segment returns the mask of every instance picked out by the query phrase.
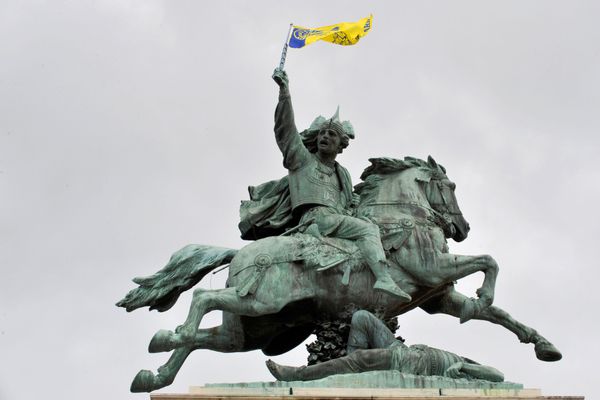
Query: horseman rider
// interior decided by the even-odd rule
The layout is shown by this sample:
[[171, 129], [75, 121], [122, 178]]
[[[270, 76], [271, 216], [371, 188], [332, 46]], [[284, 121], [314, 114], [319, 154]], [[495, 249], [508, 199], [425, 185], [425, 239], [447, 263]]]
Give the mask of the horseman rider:
[[397, 286], [390, 276], [377, 225], [345, 214], [352, 200], [352, 183], [348, 171], [336, 162], [336, 156], [349, 144], [349, 139], [354, 138], [353, 126], [347, 121], [341, 122], [338, 115], [340, 110], [329, 120], [319, 116], [307, 132], [313, 135], [312, 141], [301, 137], [296, 128], [286, 72], [277, 68], [272, 77], [279, 86], [279, 99], [275, 114], [275, 136], [278, 145], [283, 154], [283, 163], [288, 172], [292, 214], [300, 218], [300, 225], [313, 219], [321, 235], [351, 240], [356, 243], [376, 279], [374, 290], [383, 292], [406, 302], [411, 301], [411, 297]]

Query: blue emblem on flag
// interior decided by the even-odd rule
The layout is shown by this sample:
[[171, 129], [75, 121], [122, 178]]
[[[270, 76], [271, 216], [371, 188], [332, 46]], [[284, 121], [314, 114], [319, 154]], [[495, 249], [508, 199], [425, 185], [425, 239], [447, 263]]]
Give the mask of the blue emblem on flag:
[[306, 29], [294, 28], [292, 32], [291, 37], [289, 42], [289, 46], [293, 48], [301, 48], [305, 46], [305, 41], [310, 31]]

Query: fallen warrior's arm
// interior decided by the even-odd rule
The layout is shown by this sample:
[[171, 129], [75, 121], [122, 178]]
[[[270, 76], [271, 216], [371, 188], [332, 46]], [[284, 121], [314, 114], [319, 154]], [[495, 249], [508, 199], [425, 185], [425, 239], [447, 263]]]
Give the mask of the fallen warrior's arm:
[[495, 382], [504, 382], [504, 377], [503, 373], [492, 367], [488, 366], [463, 362], [457, 362], [451, 366], [446, 370], [444, 375], [453, 378], [460, 378], [467, 375], [476, 379], [480, 379]]

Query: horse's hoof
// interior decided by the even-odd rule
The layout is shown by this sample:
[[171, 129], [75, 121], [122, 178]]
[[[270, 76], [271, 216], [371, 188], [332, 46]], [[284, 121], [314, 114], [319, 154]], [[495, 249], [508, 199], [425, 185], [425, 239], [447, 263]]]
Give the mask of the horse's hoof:
[[154, 386], [155, 381], [155, 377], [152, 371], [146, 370], [140, 370], [132, 382], [130, 389], [131, 392], [136, 393], [146, 392], [150, 392], [156, 389]]
[[463, 303], [461, 308], [459, 317], [460, 319], [460, 323], [462, 324], [468, 321], [474, 317], [476, 313], [477, 308], [476, 305], [475, 300], [468, 298], [469, 299], [465, 299]]
[[540, 360], [550, 362], [557, 361], [561, 359], [562, 355], [558, 349], [552, 344], [544, 341], [545, 342], [539, 342], [535, 344], [535, 348], [536, 357]]
[[174, 345], [172, 341], [172, 332], [167, 330], [158, 330], [153, 337], [150, 342], [147, 350], [151, 353], [166, 352], [170, 351], [174, 349]]

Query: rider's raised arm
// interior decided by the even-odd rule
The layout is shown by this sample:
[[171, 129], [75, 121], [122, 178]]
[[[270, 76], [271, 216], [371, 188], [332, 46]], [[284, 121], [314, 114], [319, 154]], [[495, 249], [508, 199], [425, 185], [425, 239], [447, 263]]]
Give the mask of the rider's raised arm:
[[295, 125], [294, 114], [292, 106], [288, 83], [288, 78], [286, 72], [282, 70], [276, 69], [272, 77], [280, 87], [278, 104], [275, 113], [275, 138], [284, 158], [283, 163], [285, 168], [292, 170], [300, 168], [310, 156], [308, 151], [304, 145]]

